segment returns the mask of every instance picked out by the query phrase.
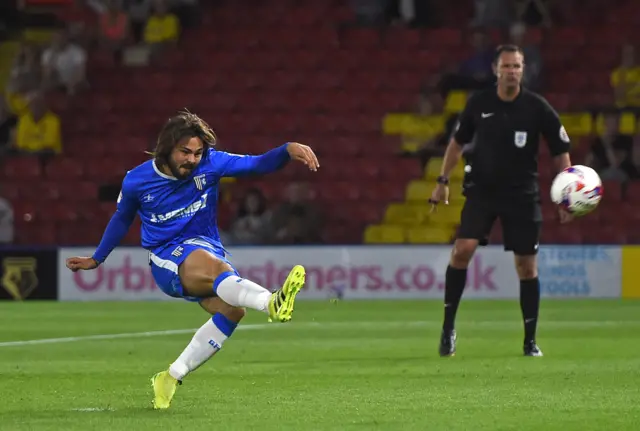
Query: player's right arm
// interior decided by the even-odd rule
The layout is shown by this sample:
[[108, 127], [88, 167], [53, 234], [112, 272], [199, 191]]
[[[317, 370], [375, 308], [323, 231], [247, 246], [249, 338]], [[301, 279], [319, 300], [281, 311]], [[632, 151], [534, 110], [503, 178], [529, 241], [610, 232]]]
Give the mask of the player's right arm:
[[110, 220], [106, 228], [100, 243], [97, 248], [92, 257], [73, 257], [66, 260], [67, 267], [73, 271], [94, 269], [104, 261], [115, 247], [119, 244], [128, 231], [134, 219], [139, 206], [139, 200], [132, 188], [126, 176], [117, 202], [117, 208]]
[[473, 112], [473, 98], [470, 98], [459, 118], [456, 127], [445, 152], [441, 169], [440, 175], [437, 180], [437, 184], [433, 192], [429, 202], [435, 206], [442, 200], [448, 205], [448, 186], [450, 174], [459, 162], [462, 156], [463, 146], [471, 141], [475, 134], [475, 122]]

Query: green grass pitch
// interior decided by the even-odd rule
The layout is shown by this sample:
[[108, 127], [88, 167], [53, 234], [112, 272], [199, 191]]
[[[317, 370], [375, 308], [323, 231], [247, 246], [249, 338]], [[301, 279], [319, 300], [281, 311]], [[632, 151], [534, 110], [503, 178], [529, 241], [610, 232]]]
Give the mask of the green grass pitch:
[[[232, 430], [465, 430], [607, 431], [640, 430], [640, 302], [613, 300], [543, 300], [538, 338], [545, 358], [522, 358], [522, 326], [518, 302], [466, 300], [460, 305], [458, 355], [450, 359], [437, 356], [442, 301], [408, 301], [298, 302], [291, 324], [266, 324], [266, 316], [253, 311], [218, 355], [184, 380], [169, 411], [152, 410], [150, 377], [177, 357], [192, 336], [187, 332], [139, 335], [143, 332], [198, 328], [208, 316], [196, 305], [180, 301], [148, 303], [0, 303], [0, 430], [151, 430], [210, 431], [223, 427]], [[7, 342], [64, 337], [79, 337], [50, 343], [8, 345]], [[105, 338], [83, 338], [106, 333]], [[126, 334], [117, 339], [109, 334]]]

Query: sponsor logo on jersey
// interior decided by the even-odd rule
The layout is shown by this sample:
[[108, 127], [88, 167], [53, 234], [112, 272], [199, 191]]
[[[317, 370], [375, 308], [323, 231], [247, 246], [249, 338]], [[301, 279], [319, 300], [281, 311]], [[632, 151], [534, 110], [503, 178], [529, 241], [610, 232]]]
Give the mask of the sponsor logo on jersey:
[[200, 199], [187, 207], [174, 210], [164, 214], [150, 214], [150, 222], [155, 223], [163, 223], [173, 219], [189, 217], [193, 215], [202, 209], [206, 208], [207, 199], [207, 195], [205, 192]]

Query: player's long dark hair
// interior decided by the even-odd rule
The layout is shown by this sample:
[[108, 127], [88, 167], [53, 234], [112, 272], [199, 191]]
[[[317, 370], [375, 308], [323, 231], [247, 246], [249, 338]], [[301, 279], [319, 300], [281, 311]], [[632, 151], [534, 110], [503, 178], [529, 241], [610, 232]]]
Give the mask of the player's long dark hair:
[[205, 146], [203, 154], [203, 158], [207, 157], [207, 148], [215, 146], [217, 139], [216, 134], [204, 120], [187, 110], [182, 110], [175, 116], [170, 118], [163, 127], [158, 137], [154, 152], [149, 152], [160, 165], [168, 165], [171, 153], [176, 146], [182, 139], [196, 137], [200, 138]]

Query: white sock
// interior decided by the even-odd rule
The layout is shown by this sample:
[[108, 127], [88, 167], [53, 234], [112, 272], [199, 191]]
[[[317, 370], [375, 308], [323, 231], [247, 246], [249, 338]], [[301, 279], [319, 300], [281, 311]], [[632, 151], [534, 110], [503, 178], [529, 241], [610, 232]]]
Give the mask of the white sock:
[[216, 287], [214, 284], [214, 289], [219, 297], [224, 301], [230, 305], [238, 307], [245, 307], [268, 313], [268, 304], [271, 296], [271, 292], [255, 283], [249, 280], [243, 279], [234, 275], [232, 275], [222, 280]]
[[195, 370], [221, 349], [223, 343], [228, 337], [213, 323], [212, 319], [208, 319], [206, 323], [198, 329], [191, 341], [175, 362], [170, 366], [169, 371], [170, 375], [178, 380], [182, 380], [186, 375]]

